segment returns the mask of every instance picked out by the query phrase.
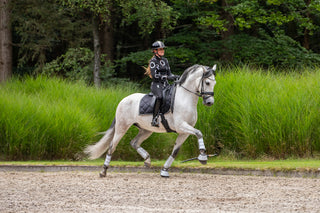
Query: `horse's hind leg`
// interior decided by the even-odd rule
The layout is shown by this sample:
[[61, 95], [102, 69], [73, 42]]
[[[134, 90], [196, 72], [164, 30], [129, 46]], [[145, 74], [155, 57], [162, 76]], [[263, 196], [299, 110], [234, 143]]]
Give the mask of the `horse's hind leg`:
[[169, 176], [169, 175], [168, 171], [172, 164], [179, 151], [181, 146], [187, 138], [190, 135], [188, 134], [180, 134], [177, 138], [173, 150], [171, 154], [165, 163], [163, 169], [162, 167], [161, 174], [160, 172], [161, 177], [165, 177], [168, 178]]
[[127, 131], [129, 129], [130, 125], [124, 125], [120, 127], [119, 124], [116, 124], [116, 126], [114, 136], [110, 144], [110, 146], [107, 152], [106, 158], [104, 164], [103, 169], [100, 173], [100, 177], [105, 177], [111, 160], [112, 154], [116, 149], [117, 146], [121, 139]]
[[140, 129], [138, 134], [130, 143], [132, 147], [136, 150], [145, 161], [144, 163], [146, 167], [150, 167], [151, 165], [151, 161], [149, 153], [144, 149], [140, 146], [144, 140], [146, 140], [152, 133], [153, 132], [144, 129]]

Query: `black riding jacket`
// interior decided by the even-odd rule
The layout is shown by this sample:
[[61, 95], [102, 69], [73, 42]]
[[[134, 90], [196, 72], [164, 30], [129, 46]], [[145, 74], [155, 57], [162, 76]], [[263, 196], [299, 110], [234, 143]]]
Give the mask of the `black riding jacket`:
[[153, 81], [151, 85], [151, 90], [154, 95], [158, 98], [162, 98], [162, 91], [169, 85], [168, 80], [173, 80], [177, 78], [178, 76], [172, 74], [171, 71], [168, 60], [164, 57], [159, 57], [155, 55], [150, 61], [150, 69]]

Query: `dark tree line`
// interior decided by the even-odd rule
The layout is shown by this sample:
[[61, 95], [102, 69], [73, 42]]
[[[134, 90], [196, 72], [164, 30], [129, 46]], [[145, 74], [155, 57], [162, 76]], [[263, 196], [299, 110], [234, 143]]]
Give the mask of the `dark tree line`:
[[260, 67], [299, 68], [306, 66], [320, 66], [320, 2], [316, 0], [295, 0], [289, 1], [277, 0], [163, 0], [35, 0], [0, 0], [0, 81], [7, 79], [13, 74], [31, 74], [35, 75], [41, 73], [77, 78], [89, 76], [88, 80], [99, 86], [106, 79], [112, 77], [122, 77], [139, 80], [143, 77], [143, 71], [141, 67], [146, 65], [151, 56], [150, 47], [151, 43], [156, 40], [163, 40], [168, 47], [166, 54], [175, 73], [179, 73], [187, 67], [195, 63], [211, 65], [215, 63], [228, 64], [249, 64]]
[[9, 0], [1, 0], [0, 3], [0, 82], [5, 80], [9, 78], [11, 76], [12, 70], [12, 55], [11, 34], [10, 13], [8, 6]]

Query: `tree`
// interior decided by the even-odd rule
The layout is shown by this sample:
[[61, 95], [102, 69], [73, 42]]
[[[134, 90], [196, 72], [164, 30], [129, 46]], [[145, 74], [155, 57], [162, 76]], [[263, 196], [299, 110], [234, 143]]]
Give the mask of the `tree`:
[[[246, 43], [241, 44], [252, 47], [248, 38], [253, 42], [255, 41], [258, 45], [262, 44], [264, 40], [268, 40], [272, 47], [285, 48], [289, 45], [297, 46], [297, 52], [301, 52], [299, 48], [295, 43], [290, 41], [290, 39], [300, 42], [301, 46], [308, 50], [310, 47], [309, 42], [309, 38], [315, 31], [319, 30], [319, 25], [316, 24], [314, 20], [319, 19], [320, 5], [318, 0], [294, 0], [290, 1], [280, 0], [268, 0], [264, 1], [258, 0], [200, 0], [200, 2], [210, 5], [214, 5], [215, 10], [210, 10], [205, 12], [199, 18], [199, 23], [204, 26], [212, 27], [222, 34], [222, 42], [230, 47], [237, 45], [238, 41], [242, 42], [243, 38], [242, 34], [248, 35]], [[288, 46], [288, 52], [293, 59], [298, 56], [293, 52], [289, 53], [291, 47]], [[293, 29], [290, 34], [290, 38], [285, 38], [289, 36], [288, 29]], [[262, 42], [257, 42], [256, 38], [262, 40]], [[232, 59], [229, 55], [228, 60]], [[288, 54], [282, 54], [283, 57]], [[270, 43], [274, 42], [274, 46]], [[309, 56], [301, 60], [307, 59]], [[259, 50], [264, 51], [263, 48]], [[232, 51], [233, 55], [236, 53]], [[304, 52], [308, 54], [311, 52]], [[257, 51], [259, 48], [255, 48]], [[283, 46], [281, 47], [281, 42]]]
[[[137, 31], [140, 36], [145, 38], [155, 31], [160, 32], [159, 38], [165, 35], [171, 28], [172, 23], [174, 23], [175, 19], [173, 15], [172, 8], [164, 2], [160, 0], [151, 1], [149, 0], [119, 0], [115, 1], [107, 0], [60, 0], [64, 6], [71, 8], [74, 12], [74, 14], [85, 12], [92, 20], [93, 43], [95, 56], [94, 69], [93, 73], [94, 77], [94, 83], [98, 88], [101, 82], [99, 77], [100, 73], [100, 60], [102, 51], [106, 53], [107, 60], [113, 60], [113, 34], [115, 29], [114, 22], [118, 22], [119, 26], [126, 29], [126, 36], [130, 36], [130, 33], [135, 35]], [[128, 32], [126, 27], [137, 23], [139, 29], [135, 28], [135, 33]], [[112, 14], [114, 10], [118, 11], [117, 15]], [[116, 29], [120, 31], [119, 28]]]
[[[86, 48], [95, 51], [94, 81], [97, 86], [103, 78], [99, 73], [101, 54], [108, 62], [108, 68], [115, 69], [114, 76], [121, 77], [139, 79], [143, 76], [143, 69], [139, 70], [141, 66], [145, 66], [151, 55], [149, 47], [154, 40], [164, 40], [168, 47], [166, 54], [174, 71], [178, 73], [194, 63], [209, 64], [218, 61], [225, 63], [242, 63], [253, 62], [258, 65], [269, 66], [286, 65], [290, 63], [311, 64], [320, 56], [316, 54], [310, 55], [311, 51], [320, 53], [320, 5], [318, 0], [294, 0], [290, 1], [278, 0], [173, 0], [66, 0], [19, 0], [11, 1], [12, 7], [13, 52], [14, 56], [13, 67], [18, 63], [18, 72], [26, 67], [37, 68], [31, 72], [37, 74], [46, 63], [54, 60], [67, 52], [71, 48]], [[271, 48], [266, 51], [266, 47]]]
[[[201, 18], [201, 24], [214, 27], [221, 31], [227, 31], [228, 29], [227, 25], [233, 25], [241, 31], [257, 28], [261, 28], [273, 34], [282, 34], [282, 31], [286, 28], [289, 23], [295, 23], [295, 27], [297, 31], [296, 34], [305, 36], [302, 43], [304, 47], [308, 47], [308, 40], [307, 36], [312, 35], [315, 30], [319, 29], [319, 26], [315, 25], [312, 19], [312, 16], [318, 16], [320, 11], [320, 4], [318, 0], [293, 0], [289, 1], [281, 0], [269, 0], [265, 1], [255, 0], [201, 0], [213, 4], [221, 2], [221, 10], [226, 11], [218, 18], [214, 10], [207, 12], [205, 16]], [[221, 26], [221, 19], [225, 21]], [[225, 12], [228, 12], [227, 18]]]
[[63, 7], [56, 2], [56, 0], [26, 0], [11, 1], [12, 15], [12, 24], [14, 36], [13, 43], [17, 53], [15, 61], [17, 61], [17, 68], [23, 70], [27, 67], [31, 67], [33, 75], [41, 72], [43, 66], [48, 62], [66, 52], [68, 48], [85, 45], [89, 42], [88, 35], [91, 31], [89, 28], [88, 23], [84, 21], [78, 16], [72, 16], [70, 9]]
[[9, 1], [11, 0], [0, 0], [0, 82], [7, 80], [11, 76], [12, 70], [12, 54], [11, 35], [10, 18]]
[[[107, 19], [110, 13], [110, 9], [112, 5], [112, 1], [108, 0], [60, 0], [63, 5], [73, 9], [75, 14], [83, 12], [88, 14], [92, 21], [92, 33], [93, 37], [94, 57], [94, 62], [93, 75], [94, 83], [96, 87], [100, 87], [101, 85], [100, 73], [101, 61], [101, 41], [100, 36], [102, 29], [102, 23], [107, 24], [111, 22]], [[108, 25], [105, 27], [108, 28]]]

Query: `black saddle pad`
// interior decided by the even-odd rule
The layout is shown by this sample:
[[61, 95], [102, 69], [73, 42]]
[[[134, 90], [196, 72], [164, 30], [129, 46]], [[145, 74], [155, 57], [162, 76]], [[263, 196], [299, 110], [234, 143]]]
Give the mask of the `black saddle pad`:
[[154, 106], [156, 99], [156, 97], [151, 93], [150, 93], [146, 95], [141, 99], [139, 106], [139, 114], [152, 114], [153, 112]]
[[[171, 112], [173, 112], [173, 108], [175, 93], [175, 86], [169, 85], [163, 92], [163, 98], [162, 105], [160, 109], [161, 113], [165, 114], [166, 113], [171, 109]], [[141, 99], [139, 106], [139, 114], [153, 114], [154, 106], [156, 99], [156, 97], [151, 93], [147, 94]]]

